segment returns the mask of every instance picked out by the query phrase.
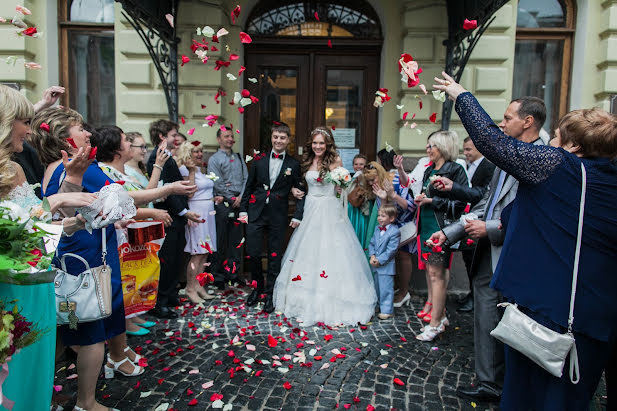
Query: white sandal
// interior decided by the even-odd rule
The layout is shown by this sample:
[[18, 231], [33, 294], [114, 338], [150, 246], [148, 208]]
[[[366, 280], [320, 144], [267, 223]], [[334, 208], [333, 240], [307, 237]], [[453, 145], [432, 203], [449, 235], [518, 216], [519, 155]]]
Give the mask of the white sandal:
[[[140, 355], [133, 351], [135, 355], [136, 356], [134, 361], [130, 361], [132, 362], [137, 365], [138, 365], [140, 359], [144, 358], [144, 357]], [[130, 350], [132, 351], [132, 349], [128, 346], [123, 350], [125, 354], [126, 353]], [[127, 357], [128, 359], [128, 356]]]
[[[141, 375], [145, 370], [144, 368], [139, 366], [132, 363], [128, 357], [126, 357], [122, 360], [118, 362], [113, 361], [108, 354], [107, 358], [107, 362], [104, 367], [104, 373], [105, 379], [113, 379], [116, 371], [123, 375], [127, 377], [131, 377]], [[134, 369], [132, 373], [126, 373], [118, 368], [127, 361], [133, 365]], [[111, 364], [111, 368], [109, 365], [107, 364]]]
[[420, 334], [416, 336], [416, 339], [422, 341], [432, 341], [441, 333], [446, 329], [442, 329], [439, 325], [438, 327], [426, 326], [425, 328], [424, 326], [424, 331]]

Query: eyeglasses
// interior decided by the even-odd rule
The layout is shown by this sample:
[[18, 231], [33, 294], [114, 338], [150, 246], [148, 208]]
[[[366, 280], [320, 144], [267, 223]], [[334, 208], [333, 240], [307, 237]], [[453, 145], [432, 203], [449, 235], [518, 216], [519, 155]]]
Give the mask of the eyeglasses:
[[427, 143], [426, 148], [427, 150], [431, 150], [432, 148], [437, 147], [436, 145], [428, 144]]
[[141, 150], [146, 151], [146, 145], [131, 145], [132, 148], [137, 148]]

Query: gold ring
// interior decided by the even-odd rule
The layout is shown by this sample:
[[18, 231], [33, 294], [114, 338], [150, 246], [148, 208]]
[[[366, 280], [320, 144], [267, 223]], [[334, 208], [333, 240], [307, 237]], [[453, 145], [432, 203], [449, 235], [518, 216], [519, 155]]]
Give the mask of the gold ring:
[[444, 84], [447, 86], [449, 86], [451, 83], [450, 82], [446, 80]]

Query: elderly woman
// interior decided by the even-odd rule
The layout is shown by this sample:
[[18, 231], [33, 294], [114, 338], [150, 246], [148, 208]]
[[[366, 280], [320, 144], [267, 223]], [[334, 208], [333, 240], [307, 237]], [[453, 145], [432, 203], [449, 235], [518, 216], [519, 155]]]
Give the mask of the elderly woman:
[[[0, 283], [0, 300], [4, 301], [8, 308], [12, 307], [11, 301], [16, 300], [16, 305], [27, 319], [46, 331], [37, 342], [15, 355], [10, 363], [10, 373], [2, 385], [2, 394], [15, 402], [14, 411], [22, 410], [49, 409], [52, 395], [51, 387], [54, 380], [54, 351], [56, 336], [55, 296], [53, 282], [39, 284], [23, 285]], [[28, 210], [41, 204], [41, 200], [35, 195], [34, 186], [27, 183], [25, 174], [20, 165], [11, 160], [11, 155], [22, 151], [24, 141], [32, 134], [30, 124], [34, 111], [32, 104], [19, 92], [6, 86], [0, 85], [0, 100], [3, 104], [0, 114], [0, 200], [7, 200], [16, 204], [23, 209]], [[88, 205], [97, 198], [93, 194], [81, 193], [82, 176], [90, 163], [88, 159], [89, 147], [79, 151], [75, 160], [69, 162], [65, 152], [63, 161], [67, 174], [62, 186], [62, 193], [49, 197], [51, 212], [55, 214], [61, 207], [79, 207]], [[82, 216], [74, 216], [74, 211], [70, 216], [54, 223], [63, 224], [63, 231], [66, 236], [84, 228]]]
[[451, 264], [451, 251], [446, 247], [433, 247], [426, 242], [435, 231], [439, 231], [445, 225], [447, 220], [457, 219], [465, 208], [465, 203], [452, 197], [450, 192], [444, 192], [436, 190], [431, 183], [436, 178], [445, 177], [462, 185], [468, 185], [467, 175], [464, 168], [455, 161], [458, 155], [458, 135], [452, 131], [436, 131], [429, 136], [426, 148], [430, 162], [424, 173], [422, 192], [415, 197], [415, 203], [419, 206], [418, 221], [418, 263], [419, 269], [426, 269], [428, 297], [423, 310], [416, 315], [429, 324], [416, 338], [422, 341], [431, 341], [439, 334], [445, 331], [445, 327], [449, 324], [445, 311], [446, 293], [448, 280], [446, 270]]
[[[600, 109], [574, 110], [561, 119], [549, 147], [521, 142], [504, 134], [493, 122], [474, 97], [444, 72], [442, 79], [436, 78], [436, 89], [446, 91], [456, 103], [456, 110], [478, 150], [498, 167], [517, 178], [520, 182], [517, 195], [506, 218], [502, 215], [506, 233], [503, 250], [491, 284], [508, 299], [519, 304], [519, 309], [542, 325], [561, 333], [567, 331], [573, 270], [577, 238], [582, 179], [581, 163], [586, 167], [587, 183], [579, 267], [572, 329], [575, 337], [580, 371], [578, 384], [572, 384], [566, 368], [561, 378], [554, 377], [522, 354], [506, 345], [506, 372], [501, 404], [502, 410], [541, 409], [546, 410], [587, 409], [604, 370], [617, 344], [617, 276], [613, 275], [617, 252], [617, 216], [613, 208], [617, 201], [617, 170], [610, 161], [617, 156], [617, 118]], [[444, 239], [438, 234], [432, 237], [439, 242]]]
[[[113, 378], [116, 371], [126, 376], [135, 376], [143, 373], [144, 368], [138, 365], [140, 356], [128, 347], [126, 341], [124, 311], [120, 268], [116, 235], [113, 224], [105, 227], [107, 252], [106, 261], [112, 270], [111, 280], [112, 288], [112, 314], [105, 319], [84, 323], [79, 323], [76, 330], [70, 329], [68, 325], [59, 327], [59, 332], [65, 345], [79, 346], [76, 371], [79, 377], [76, 410], [99, 410], [105, 408], [95, 400], [96, 384], [104, 357], [105, 341], [109, 341], [109, 353], [105, 367], [105, 378]], [[83, 128], [83, 119], [80, 114], [68, 108], [57, 107], [47, 109], [37, 113], [32, 122], [34, 132], [32, 140], [46, 169], [42, 190], [45, 196], [51, 196], [57, 192], [64, 175], [64, 167], [61, 161], [61, 149], [69, 152], [73, 157], [81, 147], [89, 147], [91, 134]], [[70, 237], [62, 237], [58, 246], [55, 263], [63, 255], [68, 252], [82, 256], [92, 268], [100, 265], [103, 246], [101, 229], [96, 229], [89, 233], [83, 229]], [[179, 182], [158, 189], [135, 191], [129, 193], [136, 203], [143, 204], [160, 197], [177, 193], [189, 194], [194, 189]], [[84, 174], [82, 185], [86, 191], [93, 193], [98, 191], [109, 182], [114, 182], [101, 169], [95, 161], [88, 168]], [[83, 264], [76, 259], [68, 259], [67, 264], [67, 273], [77, 275], [83, 271]], [[47, 123], [47, 127], [41, 127], [41, 123]]]

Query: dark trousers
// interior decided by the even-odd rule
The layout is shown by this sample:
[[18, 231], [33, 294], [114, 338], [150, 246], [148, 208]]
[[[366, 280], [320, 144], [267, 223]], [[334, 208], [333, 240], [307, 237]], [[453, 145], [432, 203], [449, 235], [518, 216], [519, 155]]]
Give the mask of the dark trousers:
[[[247, 235], [246, 252], [249, 257], [247, 261], [253, 278], [257, 283], [257, 291], [272, 295], [275, 282], [280, 270], [282, 257], [284, 252], [283, 248], [287, 226], [286, 219], [282, 221], [278, 218], [273, 221], [271, 214], [276, 210], [270, 210], [267, 204], [258, 219], [248, 224], [247, 229]], [[267, 278], [264, 285], [264, 276], [262, 272], [261, 256], [265, 236], [267, 239], [267, 249], [268, 263]]]
[[[236, 248], [242, 239], [242, 226], [237, 220], [239, 213], [239, 209], [230, 207], [234, 201], [227, 200], [215, 206], [216, 215], [215, 215], [217, 239], [217, 250], [213, 274], [215, 282], [223, 282], [237, 278], [240, 268], [241, 252], [241, 248]], [[232, 273], [235, 262], [236, 272]], [[233, 217], [229, 217], [230, 213], [233, 213]], [[227, 202], [227, 207], [224, 203]]]
[[502, 388], [504, 375], [504, 349], [502, 343], [489, 334], [495, 328], [501, 319], [502, 313], [496, 305], [502, 301], [500, 293], [489, 287], [493, 273], [491, 265], [491, 253], [490, 246], [482, 247], [480, 245], [476, 253], [475, 270], [473, 278], [474, 306], [474, 358], [477, 381], [498, 389]]
[[614, 344], [613, 347], [611, 357], [605, 370], [606, 387], [607, 399], [607, 411], [617, 410], [617, 344]]
[[465, 265], [469, 283], [470, 291], [470, 296], [473, 295], [472, 274], [472, 263], [475, 250], [475, 247], [471, 248], [462, 249], [461, 254]]
[[185, 244], [185, 228], [184, 219], [174, 219], [172, 225], [165, 228], [165, 239], [159, 252], [160, 264], [160, 275], [157, 305], [165, 307], [170, 299], [176, 299], [178, 291], [176, 287], [178, 283], [183, 265], [183, 251]]

